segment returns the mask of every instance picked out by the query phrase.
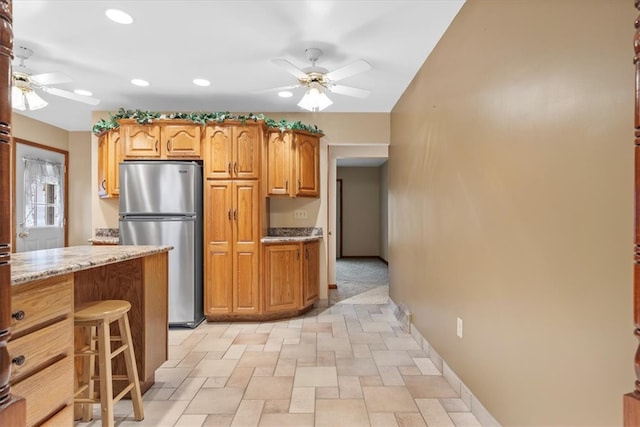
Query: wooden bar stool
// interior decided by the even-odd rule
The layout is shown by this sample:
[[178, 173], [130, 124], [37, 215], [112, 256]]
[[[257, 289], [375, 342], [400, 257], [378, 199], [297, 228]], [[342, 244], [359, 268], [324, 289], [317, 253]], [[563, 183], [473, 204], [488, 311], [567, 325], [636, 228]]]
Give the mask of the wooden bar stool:
[[[100, 403], [102, 427], [114, 425], [114, 404], [121, 399], [130, 391], [135, 420], [142, 420], [144, 416], [141, 392], [127, 314], [131, 308], [131, 304], [127, 301], [121, 300], [105, 300], [83, 303], [77, 307], [74, 314], [74, 326], [84, 328], [84, 340], [83, 347], [75, 352], [75, 356], [84, 357], [83, 372], [81, 378], [77, 379], [78, 388], [74, 397], [74, 403], [82, 404], [82, 421], [89, 421], [92, 417], [94, 403]], [[127, 375], [112, 375], [112, 359], [123, 352]], [[113, 393], [113, 380], [121, 380], [128, 381], [128, 385], [114, 398]], [[119, 336], [110, 336], [110, 324], [118, 321]], [[95, 383], [97, 379], [100, 385], [99, 400], [95, 395]], [[95, 359], [97, 355], [99, 364], [99, 375], [95, 376]], [[112, 351], [111, 341], [121, 342], [120, 346]]]

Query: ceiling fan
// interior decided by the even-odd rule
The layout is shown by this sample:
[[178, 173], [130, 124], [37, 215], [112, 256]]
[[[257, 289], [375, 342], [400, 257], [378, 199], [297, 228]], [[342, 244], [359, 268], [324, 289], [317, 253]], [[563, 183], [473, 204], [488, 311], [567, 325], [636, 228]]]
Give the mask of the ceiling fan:
[[335, 82], [371, 69], [371, 65], [366, 61], [361, 59], [343, 67], [330, 72], [326, 69], [315, 65], [322, 54], [322, 50], [318, 48], [307, 48], [305, 51], [307, 58], [311, 63], [311, 66], [301, 69], [284, 59], [275, 59], [271, 61], [297, 78], [299, 83], [295, 85], [271, 89], [272, 90], [283, 90], [294, 89], [300, 87], [306, 87], [305, 95], [298, 104], [301, 107], [310, 111], [320, 111], [332, 104], [332, 102], [327, 96], [325, 92], [329, 92], [361, 98], [367, 97], [371, 92], [368, 90], [337, 84]]
[[73, 80], [65, 74], [57, 72], [53, 73], [33, 74], [32, 70], [26, 67], [24, 63], [26, 59], [30, 58], [33, 53], [31, 49], [21, 46], [16, 49], [15, 55], [20, 61], [18, 65], [13, 67], [12, 76], [12, 104], [13, 108], [23, 111], [27, 109], [34, 110], [44, 108], [48, 103], [37, 94], [36, 90], [42, 91], [49, 94], [92, 105], [98, 105], [100, 100], [96, 98], [49, 86], [52, 85], [71, 82]]

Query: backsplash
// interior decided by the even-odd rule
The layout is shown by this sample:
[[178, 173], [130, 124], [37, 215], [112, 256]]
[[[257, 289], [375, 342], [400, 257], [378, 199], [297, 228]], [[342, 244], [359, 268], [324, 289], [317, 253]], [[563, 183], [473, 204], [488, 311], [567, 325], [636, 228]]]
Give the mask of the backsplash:
[[322, 227], [279, 227], [277, 228], [268, 228], [268, 236], [288, 237], [299, 236], [323, 236]]
[[117, 228], [96, 228], [95, 231], [95, 236], [98, 237], [111, 237], [118, 238], [119, 236], [119, 229]]

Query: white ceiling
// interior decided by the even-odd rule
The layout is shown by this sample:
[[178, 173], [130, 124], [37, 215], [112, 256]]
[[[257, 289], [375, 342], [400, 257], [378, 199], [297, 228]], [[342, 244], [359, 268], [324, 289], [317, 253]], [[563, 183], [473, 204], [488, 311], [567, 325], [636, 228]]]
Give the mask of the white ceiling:
[[[362, 58], [370, 63], [373, 69], [342, 80], [340, 84], [371, 90], [370, 97], [363, 99], [328, 93], [334, 103], [324, 112], [390, 112], [410, 82], [463, 4], [465, 0], [319, 1], [314, 0], [268, 1], [143, 0], [131, 1], [66, 0], [13, 0], [14, 47], [25, 46], [35, 51], [25, 65], [35, 73], [62, 72], [71, 77], [73, 82], [54, 86], [64, 90], [87, 89], [102, 101], [97, 107], [39, 92], [50, 104], [42, 110], [19, 113], [70, 131], [89, 130], [91, 126], [91, 111], [115, 111], [120, 107], [157, 111], [221, 111], [261, 113], [278, 120], [276, 112], [302, 112], [297, 105], [304, 89], [295, 89], [293, 98], [279, 98], [275, 92], [255, 93], [265, 89], [296, 84], [296, 78], [270, 61], [281, 57], [301, 68], [309, 66], [304, 50], [309, 47], [319, 47], [325, 52], [316, 65], [332, 71]], [[133, 16], [135, 23], [128, 25], [116, 24], [106, 18], [104, 13], [107, 8], [120, 8]], [[213, 84], [205, 88], [194, 86], [191, 81], [197, 77], [209, 79]], [[132, 86], [131, 78], [141, 78], [152, 82], [147, 88]]]

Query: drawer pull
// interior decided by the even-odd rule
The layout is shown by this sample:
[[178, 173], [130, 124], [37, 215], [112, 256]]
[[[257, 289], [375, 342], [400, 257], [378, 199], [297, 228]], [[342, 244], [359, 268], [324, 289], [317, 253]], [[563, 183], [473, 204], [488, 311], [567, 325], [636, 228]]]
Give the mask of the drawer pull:
[[20, 355], [16, 357], [15, 356], [12, 360], [12, 363], [18, 366], [19, 366], [23, 365], [26, 360], [25, 356], [24, 355]]
[[25, 318], [25, 314], [23, 310], [19, 310], [19, 311], [12, 313], [12, 318], [18, 321], [20, 321], [24, 319]]

